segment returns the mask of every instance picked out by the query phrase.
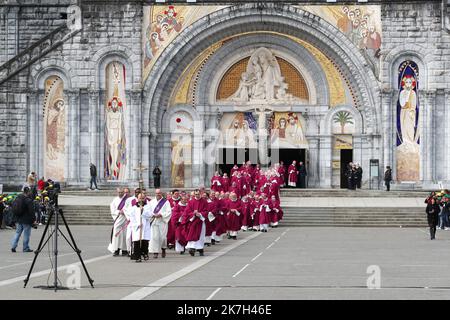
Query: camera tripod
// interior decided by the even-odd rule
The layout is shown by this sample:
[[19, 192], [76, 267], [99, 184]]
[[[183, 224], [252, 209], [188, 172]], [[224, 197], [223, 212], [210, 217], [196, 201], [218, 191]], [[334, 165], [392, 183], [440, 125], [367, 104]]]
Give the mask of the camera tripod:
[[[39, 254], [51, 238], [53, 235], [54, 239], [54, 286], [41, 286], [42, 289], [54, 289], [56, 293], [57, 289], [69, 289], [65, 287], [58, 286], [57, 267], [58, 247], [58, 232], [61, 234], [69, 245], [77, 254], [85, 272], [89, 282], [92, 288], [94, 288], [93, 284], [94, 280], [90, 276], [88, 272], [80, 254], [82, 252], [78, 248], [73, 237], [65, 218], [62, 209], [58, 209], [54, 204], [51, 204], [50, 211], [45, 227], [44, 231], [41, 238], [37, 249], [35, 252], [35, 256], [27, 276], [24, 282], [24, 289], [28, 282], [34, 266]], [[61, 230], [60, 231], [58, 217], [60, 215], [68, 233], [71, 241], [70, 242]], [[52, 217], [54, 217], [55, 226], [53, 231], [49, 234], [47, 239], [44, 242]]]

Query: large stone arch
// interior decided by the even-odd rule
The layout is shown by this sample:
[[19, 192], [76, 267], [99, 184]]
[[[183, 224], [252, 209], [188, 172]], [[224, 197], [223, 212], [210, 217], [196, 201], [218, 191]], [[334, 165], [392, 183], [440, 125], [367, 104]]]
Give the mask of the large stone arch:
[[[290, 39], [271, 34], [250, 34], [231, 40], [221, 47], [207, 62], [203, 68], [197, 84], [198, 92], [196, 99], [196, 103], [200, 105], [205, 105], [211, 102], [212, 96], [216, 90], [216, 86], [226, 71], [235, 63], [243, 58], [252, 54], [255, 49], [262, 46], [279, 53], [298, 70], [303, 77], [308, 87], [311, 104], [327, 105], [329, 101], [328, 90], [328, 84], [324, 75], [324, 71], [308, 50], [300, 46]], [[325, 88], [318, 94], [318, 88]]]
[[176, 80], [192, 59], [210, 45], [227, 37], [245, 32], [258, 31], [271, 31], [289, 34], [309, 42], [341, 66], [343, 72], [351, 81], [351, 85], [355, 87], [358, 95], [357, 102], [365, 118], [367, 133], [379, 133], [380, 113], [378, 99], [378, 83], [368, 63], [353, 43], [343, 34], [329, 23], [310, 13], [288, 5], [278, 5], [268, 4], [262, 10], [255, 4], [247, 4], [225, 8], [204, 17], [185, 29], [165, 50], [153, 67], [144, 86], [145, 95], [143, 122], [151, 134], [157, 135], [159, 121], [158, 110], [163, 109], [168, 105], [170, 93], [174, 88]]

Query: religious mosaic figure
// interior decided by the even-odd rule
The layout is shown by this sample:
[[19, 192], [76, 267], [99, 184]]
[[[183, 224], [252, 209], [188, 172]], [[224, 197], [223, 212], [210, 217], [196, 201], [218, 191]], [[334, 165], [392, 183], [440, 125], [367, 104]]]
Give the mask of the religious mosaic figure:
[[308, 148], [308, 143], [305, 136], [304, 129], [303, 118], [299, 114], [291, 112], [286, 113], [284, 112], [276, 112], [272, 115], [271, 124], [271, 128], [270, 139], [272, 148]]
[[66, 118], [66, 105], [63, 92], [64, 86], [62, 79], [57, 76], [50, 76], [45, 82], [44, 113], [44, 176], [58, 181], [64, 181], [65, 177], [64, 169], [66, 157], [65, 154], [65, 140]]
[[59, 145], [59, 140], [58, 129], [63, 123], [64, 116], [65, 104], [63, 99], [57, 99], [52, 106], [49, 107], [47, 111], [48, 112], [47, 119], [47, 152], [48, 158], [55, 161], [58, 157], [57, 153], [61, 152], [64, 148], [64, 146]]
[[107, 67], [106, 78], [108, 97], [107, 104], [105, 110], [105, 177], [109, 180], [120, 180], [124, 178], [126, 162], [126, 139], [124, 121], [124, 103], [125, 99], [124, 84], [124, 76], [125, 70], [123, 65], [117, 62], [112, 62]]
[[397, 105], [397, 180], [402, 181], [419, 181], [420, 149], [419, 145], [420, 139], [418, 93], [418, 67], [413, 61], [406, 61], [399, 67], [399, 93]]
[[192, 117], [186, 112], [177, 112], [172, 118], [170, 122], [171, 140], [171, 145], [172, 149], [171, 156], [171, 183], [173, 187], [186, 187], [190, 186], [192, 175], [191, 171], [192, 159], [192, 145], [193, 123]]

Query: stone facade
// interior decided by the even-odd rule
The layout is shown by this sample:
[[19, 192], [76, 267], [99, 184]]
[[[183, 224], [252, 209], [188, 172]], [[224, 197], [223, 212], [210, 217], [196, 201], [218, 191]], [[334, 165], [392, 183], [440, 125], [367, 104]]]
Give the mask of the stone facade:
[[[172, 116], [181, 111], [189, 113], [194, 121], [192, 136], [192, 186], [208, 185], [210, 176], [216, 168], [215, 163], [205, 163], [204, 151], [215, 138], [207, 130], [216, 128], [221, 114], [232, 111], [229, 106], [212, 101], [217, 82], [215, 77], [236, 61], [258, 47], [266, 47], [279, 52], [311, 75], [310, 82], [316, 92], [315, 104], [293, 105], [291, 110], [307, 114], [307, 136], [309, 144], [309, 186], [323, 188], [338, 186], [332, 180], [332, 117], [339, 111], [348, 111], [356, 122], [353, 137], [353, 159], [364, 167], [363, 186], [369, 187], [369, 159], [379, 159], [381, 171], [387, 164], [395, 168], [396, 106], [398, 93], [397, 72], [400, 62], [409, 59], [415, 61], [420, 69], [420, 103], [421, 147], [420, 181], [414, 184], [415, 188], [435, 187], [440, 180], [446, 185], [450, 184], [450, 124], [450, 38], [441, 1], [411, 4], [399, 3], [381, 3], [382, 39], [380, 73], [375, 72], [362, 52], [343, 34], [330, 24], [309, 12], [287, 4], [266, 4], [262, 9], [256, 4], [243, 4], [224, 8], [199, 19], [182, 31], [159, 56], [146, 80], [142, 81], [142, 27], [144, 7], [138, 2], [111, 5], [84, 0], [81, 8], [83, 19], [83, 31], [0, 87], [0, 183], [10, 185], [21, 184], [29, 171], [43, 172], [43, 130], [42, 106], [45, 79], [55, 74], [64, 81], [67, 109], [65, 181], [71, 185], [85, 186], [89, 179], [89, 162], [96, 163], [101, 177], [103, 171], [105, 83], [105, 69], [109, 62], [118, 61], [126, 67], [125, 93], [130, 113], [126, 123], [128, 165], [125, 182], [137, 182], [138, 175], [135, 170], [140, 160], [147, 169], [160, 164], [163, 173], [162, 186], [169, 186], [171, 179], [171, 132], [169, 124]], [[48, 1], [48, 6], [30, 0], [0, 8], [0, 56], [1, 64], [65, 21], [61, 15], [72, 1]], [[279, 34], [311, 43], [336, 64], [353, 91], [356, 105], [346, 104], [331, 108], [324, 71], [314, 56], [298, 43]], [[171, 98], [179, 80], [188, 66], [204, 51], [219, 41], [235, 35], [243, 35], [231, 39], [204, 60], [197, 75], [195, 95], [191, 103], [171, 105]], [[150, 169], [143, 173], [147, 184], [152, 182]]]

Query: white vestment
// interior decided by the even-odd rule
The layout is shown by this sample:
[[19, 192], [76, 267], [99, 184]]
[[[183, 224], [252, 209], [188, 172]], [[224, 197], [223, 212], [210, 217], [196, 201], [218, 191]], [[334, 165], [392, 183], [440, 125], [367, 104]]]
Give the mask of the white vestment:
[[130, 219], [131, 233], [131, 237], [132, 241], [147, 240], [151, 240], [151, 233], [150, 220], [152, 216], [152, 210], [151, 212], [150, 207], [147, 203], [143, 208], [142, 213], [140, 207], [136, 205], [131, 207], [130, 211]]
[[[128, 198], [125, 204], [124, 209], [125, 214], [128, 220], [130, 220], [132, 205], [132, 201], [135, 200], [137, 201], [137, 198], [134, 196]], [[132, 250], [132, 242], [131, 235], [132, 233], [130, 224], [128, 224], [126, 232], [126, 243], [128, 252], [131, 252]]]
[[111, 215], [114, 221], [114, 224], [112, 234], [112, 238], [110, 244], [107, 249], [113, 253], [118, 250], [127, 250], [126, 237], [127, 226], [128, 220], [124, 213], [125, 205], [122, 209], [123, 213], [120, 213], [120, 210], [118, 210], [118, 206], [119, 206], [123, 198], [115, 197], [110, 205], [110, 209]]
[[[149, 207], [151, 212], [152, 218], [155, 214], [160, 214], [163, 216], [158, 218], [155, 217], [151, 225], [151, 240], [149, 244], [149, 253], [159, 253], [162, 248], [167, 249], [167, 238], [168, 224], [170, 220], [172, 212], [170, 202], [164, 199], [161, 199], [159, 201], [155, 198], [149, 202]], [[164, 200], [165, 203], [160, 210], [156, 213], [154, 211], [158, 205], [160, 201]]]

